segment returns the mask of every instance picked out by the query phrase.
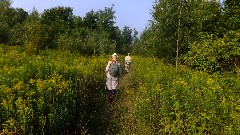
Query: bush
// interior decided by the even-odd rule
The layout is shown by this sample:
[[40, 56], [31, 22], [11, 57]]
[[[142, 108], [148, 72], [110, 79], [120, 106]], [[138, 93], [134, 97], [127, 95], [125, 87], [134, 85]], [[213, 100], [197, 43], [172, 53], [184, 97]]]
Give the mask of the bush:
[[240, 39], [240, 33], [236, 31], [232, 31], [227, 34], [222, 39], [218, 38], [215, 38], [211, 36], [200, 42], [191, 44], [190, 46], [190, 50], [186, 55], [181, 58], [186, 61], [187, 61], [187, 65], [197, 69], [211, 73], [218, 72], [225, 72], [234, 71], [234, 73], [239, 66], [240, 53], [240, 45], [239, 47]]
[[104, 80], [103, 73], [107, 60], [103, 57], [88, 57], [90, 58], [81, 57], [76, 54], [72, 54], [66, 51], [43, 51], [39, 56], [33, 55], [29, 56], [26, 52], [19, 52], [17, 47], [0, 47], [0, 99], [0, 132], [4, 134], [56, 134], [76, 132], [77, 130], [88, 129], [88, 133], [94, 134], [99, 131], [100, 114], [100, 110], [104, 108], [105, 99], [103, 95], [104, 85]]
[[183, 67], [179, 70], [169, 66], [164, 65], [161, 61], [148, 58], [140, 58], [134, 57], [135, 74], [135, 79], [138, 83], [137, 94], [135, 102], [137, 111], [137, 118], [139, 134], [239, 134], [240, 132], [238, 125], [240, 124], [238, 112], [239, 110], [239, 93], [238, 95], [240, 86], [238, 82], [239, 78], [231, 75], [210, 75], [206, 73], [198, 71], [192, 71]]

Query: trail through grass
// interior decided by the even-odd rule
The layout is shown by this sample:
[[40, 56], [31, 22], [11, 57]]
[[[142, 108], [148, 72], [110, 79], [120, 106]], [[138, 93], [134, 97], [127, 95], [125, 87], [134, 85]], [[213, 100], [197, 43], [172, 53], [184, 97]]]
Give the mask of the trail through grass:
[[[30, 56], [23, 52], [17, 48], [12, 48], [0, 47], [0, 107], [0, 134], [7, 134], [11, 133], [20, 134], [108, 134], [210, 134], [240, 134], [240, 114], [240, 100], [239, 95], [240, 83], [239, 74], [212, 75], [199, 71], [190, 70], [184, 67], [177, 70], [173, 67], [166, 65], [161, 60], [149, 58], [134, 57], [134, 62], [129, 73], [122, 76], [119, 81], [118, 92], [113, 103], [109, 103], [105, 97], [108, 91], [104, 89], [105, 83], [105, 65], [108, 60], [105, 56], [94, 57], [85, 57], [76, 55], [69, 52], [63, 52], [47, 50], [42, 52], [39, 56]], [[119, 58], [119, 61], [124, 68], [124, 59]]]
[[132, 134], [136, 133], [136, 118], [135, 111], [136, 113], [134, 102], [136, 95], [134, 89], [134, 85], [132, 84], [133, 74], [134, 76], [134, 71], [130, 72], [127, 74], [126, 74], [120, 78], [119, 82], [118, 91], [116, 95], [115, 99], [113, 103], [109, 103], [109, 107], [107, 113], [108, 113], [110, 125], [107, 130], [108, 134]]
[[158, 60], [147, 58], [134, 58], [135, 62], [130, 73], [125, 75], [120, 79], [118, 91], [115, 101], [109, 105], [108, 109], [109, 119], [108, 134], [232, 134], [240, 134], [239, 107], [240, 106], [239, 93], [240, 83], [238, 74], [234, 76], [230, 74], [222, 75], [213, 74], [211, 75], [204, 72], [191, 70], [184, 67], [177, 70], [173, 67], [169, 66]]

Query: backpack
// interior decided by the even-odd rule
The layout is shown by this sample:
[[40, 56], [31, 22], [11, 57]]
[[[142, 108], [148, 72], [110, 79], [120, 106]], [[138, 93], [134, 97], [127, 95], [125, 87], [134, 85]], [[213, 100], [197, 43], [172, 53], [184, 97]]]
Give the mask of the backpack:
[[116, 77], [120, 75], [119, 72], [120, 68], [119, 70], [119, 66], [117, 62], [112, 62], [109, 69], [109, 74], [114, 77]]

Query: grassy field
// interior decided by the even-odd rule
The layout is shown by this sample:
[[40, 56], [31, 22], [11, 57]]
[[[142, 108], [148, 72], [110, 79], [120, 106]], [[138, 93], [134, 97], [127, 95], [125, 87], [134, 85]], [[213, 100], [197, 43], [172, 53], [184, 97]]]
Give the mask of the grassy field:
[[119, 108], [125, 108], [125, 114], [122, 114], [122, 122], [121, 134], [240, 134], [240, 103], [239, 96], [240, 80], [238, 75], [224, 74], [226, 75], [212, 75], [202, 72], [190, 70], [184, 67], [182, 67], [178, 70], [171, 66], [167, 66], [159, 60], [151, 58], [133, 57], [134, 63], [131, 72], [124, 80], [129, 80], [122, 87], [129, 87], [124, 89], [120, 103]]
[[92, 134], [103, 130], [98, 126], [104, 122], [100, 113], [105, 108], [104, 87], [104, 67], [109, 58], [101, 57], [92, 57], [86, 58], [69, 52], [51, 51], [44, 51], [38, 56], [26, 54], [21, 48], [15, 47], [11, 48], [2, 46], [0, 49], [0, 106], [0, 115], [1, 133], [26, 134], [66, 134], [70, 132], [80, 132], [87, 131]]
[[[178, 70], [173, 67], [165, 65], [162, 61], [152, 58], [133, 57], [133, 63], [129, 73], [122, 76], [119, 83], [117, 96], [113, 103], [109, 103], [106, 99], [106, 95], [104, 75], [104, 70], [110, 56], [86, 57], [68, 52], [52, 51], [51, 50], [43, 51], [38, 56], [28, 54], [19, 47], [8, 47], [1, 45], [0, 50], [0, 132], [2, 134], [240, 134], [240, 82], [239, 75], [233, 75], [229, 74], [221, 75], [212, 75], [202, 72], [190, 70], [182, 66]], [[119, 58], [123, 68], [123, 58], [121, 55]]]

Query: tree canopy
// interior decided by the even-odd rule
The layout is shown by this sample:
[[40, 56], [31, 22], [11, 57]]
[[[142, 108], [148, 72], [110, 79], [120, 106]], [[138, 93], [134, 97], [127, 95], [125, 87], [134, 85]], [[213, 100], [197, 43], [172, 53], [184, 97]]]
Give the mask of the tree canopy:
[[[239, 9], [240, 4], [239, 0], [225, 0], [223, 4], [216, 0], [210, 0], [206, 1], [200, 0], [157, 0], [153, 6], [152, 17], [153, 18], [150, 22], [150, 27], [145, 30], [140, 37], [140, 39], [133, 51], [136, 55], [153, 56], [161, 58], [171, 63], [176, 63], [177, 68], [179, 63], [188, 65], [194, 68], [198, 68], [202, 70], [209, 70], [209, 72], [228, 71], [232, 71], [233, 69], [231, 65], [230, 67], [222, 63], [224, 61], [228, 61], [237, 67], [239, 58], [238, 53], [232, 54], [233, 48], [236, 49], [239, 44], [239, 33], [240, 7]], [[211, 53], [211, 50], [221, 47], [230, 49], [223, 49], [219, 52]], [[214, 63], [209, 62], [209, 57], [215, 57]], [[202, 63], [203, 58], [206, 63]], [[221, 56], [224, 53], [226, 57]], [[214, 67], [214, 69], [210, 69], [210, 67]], [[205, 65], [204, 68], [201, 66]]]
[[24, 46], [28, 50], [32, 50], [37, 54], [42, 49], [60, 49], [65, 50], [76, 51], [83, 55], [93, 55], [106, 54], [115, 52], [120, 53], [126, 53], [131, 50], [132, 45], [137, 38], [137, 31], [125, 25], [122, 30], [116, 27], [114, 6], [110, 7], [105, 7], [103, 10], [95, 11], [92, 10], [86, 13], [86, 15], [82, 17], [73, 14], [73, 9], [69, 7], [58, 6], [50, 9], [46, 9], [40, 14], [35, 8], [29, 13], [20, 8], [12, 8], [11, 5], [12, 1], [8, 0], [2, 0], [0, 3], [0, 21], [0, 44], [15, 45]]

